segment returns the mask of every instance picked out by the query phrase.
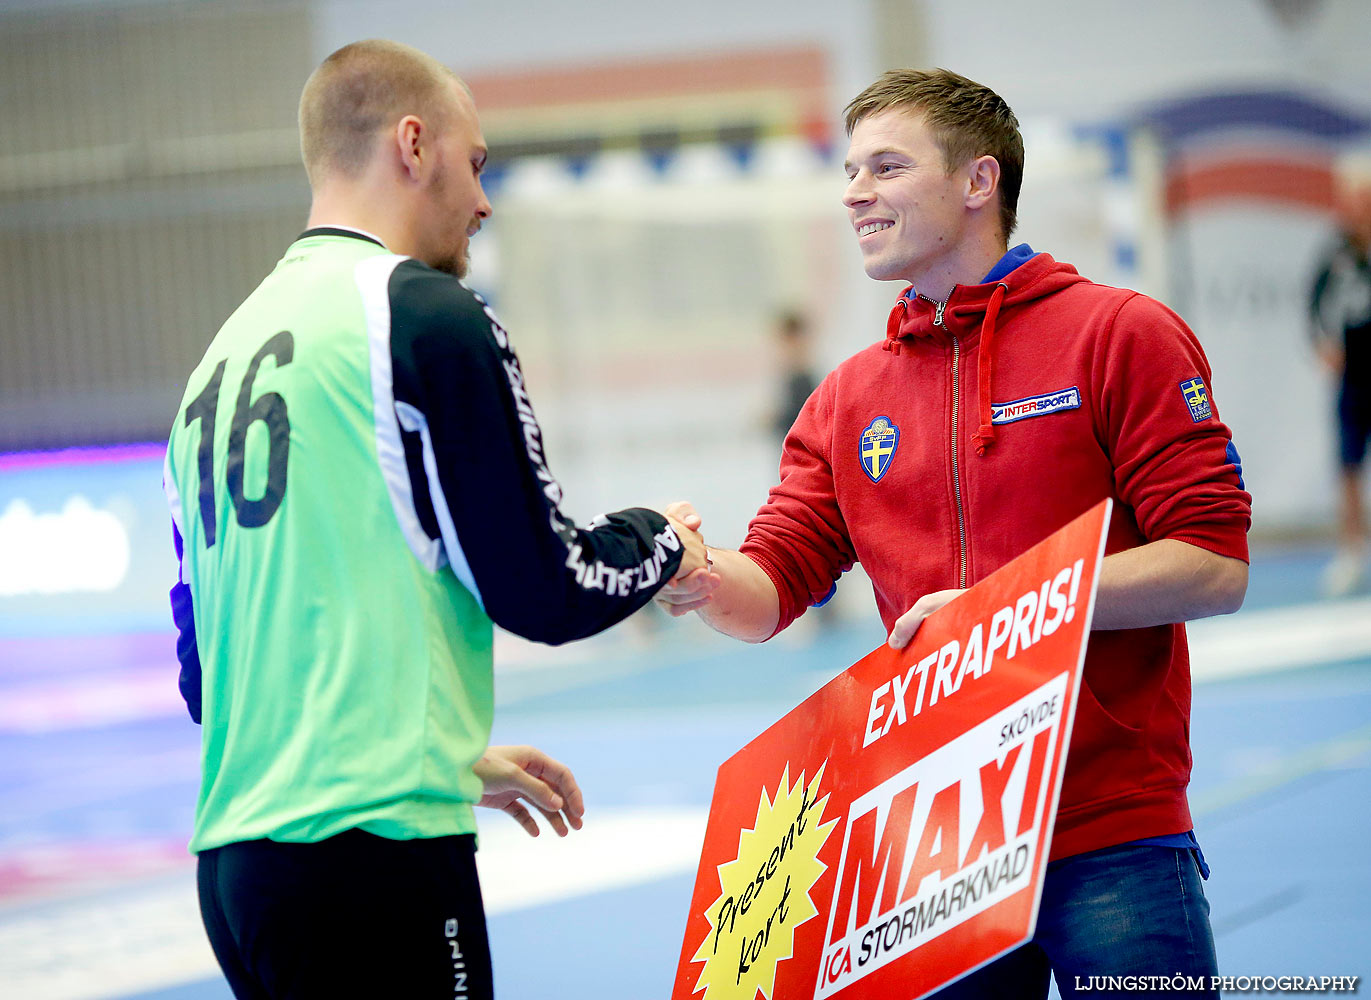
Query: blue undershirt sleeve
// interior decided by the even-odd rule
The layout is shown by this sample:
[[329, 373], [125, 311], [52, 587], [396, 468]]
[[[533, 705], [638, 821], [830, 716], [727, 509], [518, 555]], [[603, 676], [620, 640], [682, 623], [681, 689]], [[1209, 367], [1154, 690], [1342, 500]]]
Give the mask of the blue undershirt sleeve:
[[201, 723], [201, 667], [195, 630], [192, 597], [189, 585], [184, 582], [184, 551], [183, 542], [178, 530], [173, 523], [173, 538], [178, 564], [178, 577], [169, 594], [171, 604], [173, 621], [178, 631], [176, 652], [180, 667], [178, 686], [193, 722]]

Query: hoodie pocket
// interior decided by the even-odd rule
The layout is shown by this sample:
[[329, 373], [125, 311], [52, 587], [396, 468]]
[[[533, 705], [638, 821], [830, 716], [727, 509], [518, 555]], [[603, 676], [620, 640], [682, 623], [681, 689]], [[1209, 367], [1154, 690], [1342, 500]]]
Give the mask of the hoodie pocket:
[[1143, 729], [1125, 724], [1103, 706], [1086, 681], [1080, 687], [1059, 808], [1062, 812], [1095, 801], [1123, 795], [1144, 786], [1146, 772], [1146, 755]]

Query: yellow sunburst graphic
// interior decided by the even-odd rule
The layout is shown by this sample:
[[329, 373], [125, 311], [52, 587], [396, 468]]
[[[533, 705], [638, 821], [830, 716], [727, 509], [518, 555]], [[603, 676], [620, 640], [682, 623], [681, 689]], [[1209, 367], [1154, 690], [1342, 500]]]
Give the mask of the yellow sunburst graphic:
[[721, 893], [705, 912], [711, 929], [691, 961], [706, 963], [693, 990], [705, 989], [705, 1000], [755, 1000], [758, 989], [770, 1000], [774, 990], [777, 963], [792, 956], [794, 929], [819, 914], [808, 894], [827, 867], [816, 858], [836, 823], [836, 818], [823, 825], [823, 811], [829, 795], [818, 796], [826, 760], [807, 787], [803, 771], [793, 787], [789, 782], [789, 763], [785, 767], [772, 802], [763, 786], [754, 827], [740, 831], [737, 859], [718, 865]]

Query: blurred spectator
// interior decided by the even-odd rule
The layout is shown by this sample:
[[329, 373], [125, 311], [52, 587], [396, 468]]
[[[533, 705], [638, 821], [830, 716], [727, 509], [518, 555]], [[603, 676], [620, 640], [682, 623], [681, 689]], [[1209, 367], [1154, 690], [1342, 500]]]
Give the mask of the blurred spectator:
[[776, 317], [776, 331], [780, 365], [780, 390], [772, 421], [772, 429], [778, 441], [783, 441], [803, 406], [818, 384], [813, 365], [811, 333], [807, 319], [800, 312], [785, 310]]
[[1340, 474], [1340, 522], [1338, 550], [1323, 574], [1323, 589], [1327, 596], [1343, 596], [1356, 590], [1364, 581], [1366, 569], [1367, 525], [1361, 493], [1361, 472], [1371, 431], [1371, 265], [1367, 262], [1371, 243], [1371, 157], [1340, 163], [1338, 191], [1339, 234], [1335, 243], [1321, 259], [1311, 293], [1310, 309], [1314, 342], [1319, 358], [1339, 380], [1337, 403]]
[[[776, 406], [771, 419], [771, 428], [776, 442], [781, 446], [805, 403], [817, 387], [819, 380], [814, 367], [812, 331], [807, 317], [799, 311], [787, 309], [778, 313], [775, 319], [780, 378]], [[821, 627], [831, 627], [837, 621], [837, 610], [833, 600], [837, 589], [836, 584], [826, 597], [814, 606], [813, 620]]]

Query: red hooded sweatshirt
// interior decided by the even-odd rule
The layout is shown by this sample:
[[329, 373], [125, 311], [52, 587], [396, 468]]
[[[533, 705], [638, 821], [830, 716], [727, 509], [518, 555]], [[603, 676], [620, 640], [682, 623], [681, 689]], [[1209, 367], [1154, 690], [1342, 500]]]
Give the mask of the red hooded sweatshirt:
[[[1246, 562], [1251, 497], [1243, 489], [1236, 450], [1212, 403], [1210, 367], [1193, 332], [1168, 308], [1137, 292], [1094, 284], [1041, 252], [996, 283], [955, 287], [945, 307], [905, 292], [891, 314], [886, 338], [839, 365], [810, 397], [785, 441], [780, 481], [752, 522], [741, 550], [767, 573], [780, 595], [780, 631], [828, 592], [837, 578], [859, 560], [872, 580], [878, 609], [886, 630], [925, 593], [976, 583], [1107, 496], [1115, 501], [1106, 554], [1169, 537]], [[1184, 625], [1091, 633], [1052, 847], [1053, 859], [1136, 840], [1188, 831], [1190, 669]]]

